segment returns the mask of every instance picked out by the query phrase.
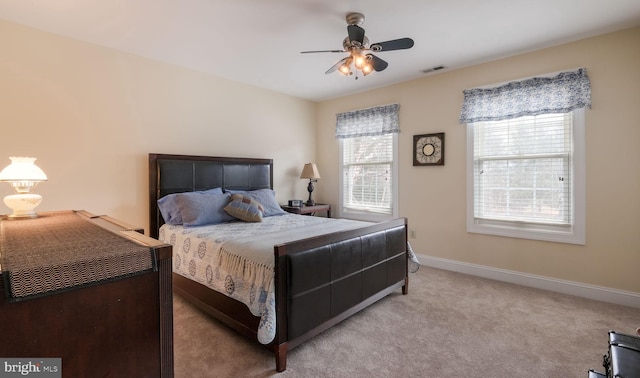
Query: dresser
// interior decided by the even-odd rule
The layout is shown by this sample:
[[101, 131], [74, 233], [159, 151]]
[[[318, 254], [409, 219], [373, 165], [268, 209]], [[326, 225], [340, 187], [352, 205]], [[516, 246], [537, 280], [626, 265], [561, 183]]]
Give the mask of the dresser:
[[143, 230], [107, 216], [97, 216], [84, 211], [60, 211], [40, 214], [38, 218], [13, 220], [0, 218], [0, 262], [2, 269], [0, 284], [0, 358], [61, 358], [63, 377], [173, 377], [172, 247], [143, 235]]

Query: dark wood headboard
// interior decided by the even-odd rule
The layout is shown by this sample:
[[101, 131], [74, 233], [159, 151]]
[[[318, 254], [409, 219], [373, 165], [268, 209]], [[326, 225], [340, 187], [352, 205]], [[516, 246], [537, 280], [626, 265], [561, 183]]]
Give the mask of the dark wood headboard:
[[219, 157], [161, 154], [149, 153], [149, 229], [150, 237], [157, 238], [159, 229], [164, 222], [157, 205], [157, 200], [166, 195], [174, 193], [205, 190], [220, 187], [224, 189], [243, 190], [251, 190], [273, 188], [273, 159]]

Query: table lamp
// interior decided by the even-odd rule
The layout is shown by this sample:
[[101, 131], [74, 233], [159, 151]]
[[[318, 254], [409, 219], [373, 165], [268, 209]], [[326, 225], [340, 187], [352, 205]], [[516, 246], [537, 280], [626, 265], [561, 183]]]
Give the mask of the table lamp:
[[312, 193], [314, 189], [313, 183], [317, 181], [320, 177], [317, 167], [315, 163], [308, 163], [304, 165], [300, 178], [303, 179], [309, 179], [309, 183], [307, 189], [309, 193], [309, 197], [306, 203], [307, 206], [312, 206], [316, 204], [312, 199]]
[[11, 164], [0, 171], [0, 182], [8, 182], [17, 194], [9, 195], [4, 198], [4, 203], [14, 212], [8, 217], [13, 218], [35, 218], [37, 215], [34, 209], [42, 202], [42, 196], [32, 193], [39, 182], [47, 180], [47, 176], [39, 167], [34, 164], [36, 158], [30, 157], [10, 157]]

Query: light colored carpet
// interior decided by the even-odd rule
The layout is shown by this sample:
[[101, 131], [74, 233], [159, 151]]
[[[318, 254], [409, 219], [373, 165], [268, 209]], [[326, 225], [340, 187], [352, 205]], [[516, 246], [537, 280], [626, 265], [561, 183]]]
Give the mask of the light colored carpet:
[[398, 291], [313, 339], [289, 352], [286, 372], [276, 374], [274, 357], [269, 351], [250, 342], [175, 295], [174, 300], [174, 332], [175, 374], [176, 378], [207, 377], [426, 377], [434, 378], [445, 377], [586, 377], [590, 367], [602, 372], [602, 355], [607, 351], [608, 330], [632, 334], [640, 324], [640, 310], [422, 266], [416, 274], [411, 274], [409, 294], [405, 297]]

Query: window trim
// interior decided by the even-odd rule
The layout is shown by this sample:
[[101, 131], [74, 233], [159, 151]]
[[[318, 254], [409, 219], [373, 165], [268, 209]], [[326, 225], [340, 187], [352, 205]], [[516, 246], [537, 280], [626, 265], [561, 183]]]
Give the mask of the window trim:
[[339, 197], [338, 202], [339, 204], [337, 213], [339, 218], [343, 218], [366, 221], [377, 222], [394, 219], [398, 217], [398, 179], [399, 175], [398, 152], [398, 133], [392, 133], [392, 191], [392, 210], [391, 214], [383, 214], [364, 211], [346, 210], [344, 206], [344, 169], [343, 171], [344, 151], [343, 140], [339, 138]]
[[585, 113], [584, 108], [573, 110], [573, 166], [574, 171], [573, 184], [574, 216], [573, 225], [556, 227], [545, 225], [539, 225], [519, 222], [482, 220], [474, 218], [474, 131], [472, 122], [467, 124], [467, 170], [466, 174], [467, 188], [467, 232], [473, 233], [547, 241], [584, 245], [586, 241], [586, 186], [585, 173], [586, 169], [585, 140]]

